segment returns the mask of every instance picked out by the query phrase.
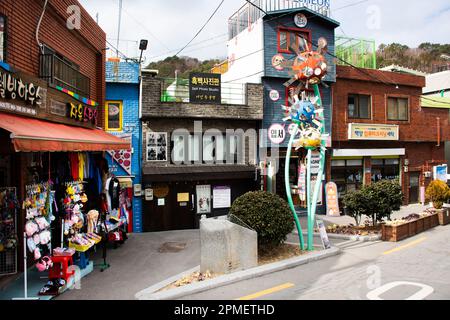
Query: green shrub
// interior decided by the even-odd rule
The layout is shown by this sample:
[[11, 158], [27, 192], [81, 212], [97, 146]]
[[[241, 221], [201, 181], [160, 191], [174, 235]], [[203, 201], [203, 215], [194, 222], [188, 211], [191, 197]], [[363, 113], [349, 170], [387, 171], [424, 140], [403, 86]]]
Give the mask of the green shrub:
[[449, 199], [450, 193], [450, 189], [446, 183], [440, 180], [433, 180], [426, 189], [426, 201], [431, 201], [436, 209], [441, 209], [443, 205], [443, 203], [447, 201]]
[[366, 216], [370, 218], [374, 226], [385, 218], [389, 219], [393, 210], [399, 210], [402, 203], [403, 197], [399, 183], [395, 181], [383, 180], [378, 182], [363, 186], [360, 190], [351, 192], [344, 196], [343, 203], [347, 210], [347, 214], [355, 219], [356, 225], [360, 224], [362, 216]]
[[234, 215], [240, 219], [246, 224], [257, 232], [259, 248], [261, 249], [281, 245], [286, 239], [287, 235], [293, 231], [294, 225], [294, 219], [291, 211], [286, 201], [281, 198], [277, 195], [263, 191], [257, 191], [253, 192], [249, 192], [241, 196], [234, 201], [229, 213]]

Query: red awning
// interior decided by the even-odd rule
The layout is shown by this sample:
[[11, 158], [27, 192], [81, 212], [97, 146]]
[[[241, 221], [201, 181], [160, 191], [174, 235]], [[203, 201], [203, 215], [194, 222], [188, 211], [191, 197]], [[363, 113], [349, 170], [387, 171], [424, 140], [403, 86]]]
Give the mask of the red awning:
[[130, 144], [129, 142], [107, 133], [99, 129], [91, 129], [50, 122], [33, 118], [27, 118], [11, 114], [0, 113], [0, 127], [10, 132], [13, 145], [16, 152], [37, 152], [46, 151], [57, 152], [80, 151], [101, 151], [130, 149]]

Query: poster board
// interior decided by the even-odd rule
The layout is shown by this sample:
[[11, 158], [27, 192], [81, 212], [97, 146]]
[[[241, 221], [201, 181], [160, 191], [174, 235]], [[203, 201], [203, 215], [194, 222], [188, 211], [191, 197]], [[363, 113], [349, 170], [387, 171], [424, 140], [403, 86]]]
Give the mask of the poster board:
[[217, 186], [213, 188], [213, 209], [230, 208], [231, 206], [231, 188], [228, 186]]
[[196, 205], [197, 211], [195, 211], [199, 214], [203, 214], [210, 213], [211, 211], [211, 185], [197, 185], [196, 188]]
[[337, 185], [333, 182], [328, 182], [326, 185], [325, 189], [326, 195], [326, 215], [335, 217], [340, 216], [338, 197]]

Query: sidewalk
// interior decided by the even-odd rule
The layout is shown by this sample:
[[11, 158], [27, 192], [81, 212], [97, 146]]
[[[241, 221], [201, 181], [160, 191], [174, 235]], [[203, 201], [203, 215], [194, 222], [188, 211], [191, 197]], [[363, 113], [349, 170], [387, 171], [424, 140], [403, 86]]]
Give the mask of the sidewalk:
[[[429, 206], [427, 205], [424, 206], [420, 204], [412, 204], [407, 206], [402, 206], [399, 211], [394, 211], [390, 218], [394, 219], [398, 219], [406, 216], [413, 213], [420, 213], [424, 211]], [[316, 215], [315, 220], [322, 220], [326, 226], [336, 224], [338, 225], [355, 224], [355, 220], [351, 217], [347, 216], [334, 217], [330, 217], [325, 215]], [[303, 230], [307, 229], [307, 216], [298, 216]], [[362, 221], [364, 223], [364, 217]]]

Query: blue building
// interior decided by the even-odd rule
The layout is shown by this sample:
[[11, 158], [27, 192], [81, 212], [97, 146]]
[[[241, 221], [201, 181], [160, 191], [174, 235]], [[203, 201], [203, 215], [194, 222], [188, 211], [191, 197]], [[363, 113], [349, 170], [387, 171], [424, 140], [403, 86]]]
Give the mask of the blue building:
[[109, 152], [107, 157], [111, 173], [118, 177], [122, 185], [130, 189], [128, 193], [132, 200], [132, 219], [131, 223], [133, 232], [142, 232], [142, 201], [140, 196], [134, 196], [133, 188], [136, 184], [140, 185], [142, 180], [141, 168], [142, 150], [142, 133], [139, 112], [139, 95], [140, 91], [139, 78], [139, 64], [134, 62], [124, 62], [108, 61], [106, 64], [106, 91], [105, 114], [105, 130], [110, 133], [131, 141], [132, 150], [123, 150], [119, 152]]
[[[238, 83], [262, 83], [264, 87], [264, 118], [261, 126], [268, 132], [260, 136], [260, 147], [278, 148], [279, 153], [278, 164], [274, 164], [270, 158], [259, 157], [261, 169], [266, 170], [264, 189], [285, 196], [284, 177], [284, 167], [286, 151], [289, 139], [288, 124], [282, 120], [286, 117], [281, 105], [289, 105], [290, 89], [283, 85], [293, 76], [281, 61], [293, 61], [297, 55], [292, 47], [298, 48], [299, 51], [317, 50], [318, 39], [324, 37], [327, 41], [329, 54], [325, 54], [329, 71], [324, 79], [324, 85], [320, 86], [325, 119], [325, 130], [330, 136], [329, 143], [331, 147], [332, 99], [332, 86], [336, 81], [336, 68], [333, 56], [335, 49], [335, 30], [340, 24], [330, 18], [330, 1], [325, 0], [317, 1], [301, 1], [253, 0], [254, 6], [247, 2], [234, 14], [229, 18], [228, 63], [228, 71], [222, 75], [223, 82]], [[306, 203], [299, 194], [299, 187], [302, 183], [300, 176], [304, 176], [304, 167], [306, 152], [300, 149], [292, 155], [290, 171], [291, 187], [295, 204], [300, 208], [305, 207]], [[318, 153], [313, 155], [317, 161]], [[324, 199], [320, 199], [323, 205]]]

